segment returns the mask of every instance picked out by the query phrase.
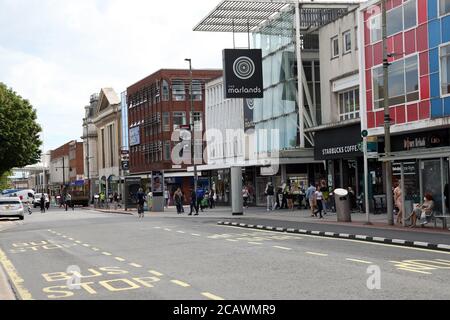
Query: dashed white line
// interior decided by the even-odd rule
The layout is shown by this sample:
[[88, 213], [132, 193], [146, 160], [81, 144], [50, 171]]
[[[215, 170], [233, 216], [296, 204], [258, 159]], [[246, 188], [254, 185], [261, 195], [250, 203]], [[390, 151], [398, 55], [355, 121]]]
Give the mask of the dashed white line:
[[190, 287], [190, 285], [184, 282], [177, 280], [171, 280], [171, 282], [182, 287]]
[[173, 230], [165, 228], [164, 230], [169, 232]]
[[306, 252], [306, 254], [318, 256], [325, 257], [329, 256], [327, 255], [329, 254], [325, 254], [313, 252]]
[[273, 248], [281, 249], [282, 250], [290, 251], [293, 249], [290, 248], [278, 246], [273, 246]]
[[256, 245], [263, 245], [263, 243], [253, 242], [248, 242], [249, 244]]
[[176, 233], [185, 234], [185, 232], [183, 231], [176, 231], [178, 232]]
[[358, 263], [369, 264], [373, 264], [372, 262], [356, 259], [355, 259], [348, 258], [345, 260]]
[[432, 273], [423, 271], [417, 270], [406, 268], [398, 268], [398, 270], [400, 270], [412, 272], [419, 273], [423, 274], [432, 275]]
[[196, 234], [192, 233], [191, 235], [193, 236], [200, 237], [201, 235], [200, 234]]
[[120, 257], [115, 257], [116, 260], [122, 262], [126, 261], [126, 260]]
[[232, 239], [226, 239], [226, 241], [233, 242], [238, 242], [238, 240]]
[[214, 300], [218, 300], [218, 301], [222, 300], [226, 300], [225, 299], [215, 295], [208, 292], [203, 292], [202, 295], [209, 299]]
[[128, 265], [138, 268], [142, 268], [142, 265], [140, 265], [136, 263], [131, 263]]
[[108, 252], [102, 252], [102, 254], [108, 256], [112, 256], [112, 254]]

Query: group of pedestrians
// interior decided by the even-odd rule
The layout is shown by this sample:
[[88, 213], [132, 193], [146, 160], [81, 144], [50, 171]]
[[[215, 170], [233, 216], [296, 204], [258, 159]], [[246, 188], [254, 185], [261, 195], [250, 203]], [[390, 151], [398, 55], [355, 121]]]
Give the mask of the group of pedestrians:
[[298, 201], [298, 209], [302, 209], [302, 205], [304, 197], [304, 191], [300, 188], [294, 184], [294, 185], [283, 183], [276, 189], [271, 181], [266, 186], [265, 193], [267, 200], [267, 211], [273, 211], [277, 209], [284, 210], [282, 209], [287, 209], [292, 211], [295, 210], [295, 202]]
[[[206, 190], [200, 187], [195, 191], [194, 187], [191, 187], [190, 192], [190, 199], [189, 203], [190, 209], [189, 216], [193, 215], [198, 216], [200, 211], [204, 213], [204, 210], [208, 208], [212, 209], [216, 207], [215, 206], [216, 195], [214, 189]], [[177, 210], [177, 214], [181, 214], [185, 213], [184, 204], [186, 199], [184, 194], [179, 187], [173, 195], [173, 200], [175, 204]]]

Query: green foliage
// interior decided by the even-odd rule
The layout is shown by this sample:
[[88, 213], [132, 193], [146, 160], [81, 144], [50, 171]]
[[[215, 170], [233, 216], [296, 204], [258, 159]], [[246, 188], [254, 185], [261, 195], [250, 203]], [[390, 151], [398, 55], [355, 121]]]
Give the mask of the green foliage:
[[15, 167], [23, 167], [39, 162], [41, 155], [40, 147], [42, 144], [39, 137], [41, 131], [41, 127], [36, 121], [37, 117], [36, 112], [28, 101], [24, 99], [8, 88], [2, 83], [0, 83], [0, 176]]
[[11, 181], [7, 178], [13, 173], [9, 172], [7, 172], [0, 176], [0, 190], [3, 190], [12, 188], [12, 186]]

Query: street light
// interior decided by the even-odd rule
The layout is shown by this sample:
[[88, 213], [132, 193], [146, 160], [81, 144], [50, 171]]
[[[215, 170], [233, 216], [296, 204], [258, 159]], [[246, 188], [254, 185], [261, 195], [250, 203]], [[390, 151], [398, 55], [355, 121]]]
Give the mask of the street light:
[[191, 160], [194, 166], [194, 190], [197, 195], [197, 193], [198, 175], [196, 162], [195, 161], [195, 133], [194, 124], [195, 126], [194, 119], [194, 113], [193, 92], [192, 93], [193, 85], [193, 81], [192, 64], [192, 60], [186, 57], [185, 61], [189, 63], [190, 79], [190, 105], [191, 109], [190, 120], [191, 126], [190, 124], [191, 130]]

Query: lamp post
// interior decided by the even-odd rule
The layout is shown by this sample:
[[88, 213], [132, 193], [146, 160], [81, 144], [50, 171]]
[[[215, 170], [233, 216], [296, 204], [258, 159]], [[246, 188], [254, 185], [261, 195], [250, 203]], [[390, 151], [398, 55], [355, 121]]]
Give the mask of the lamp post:
[[[391, 137], [390, 132], [391, 124], [389, 104], [389, 63], [388, 59], [387, 28], [387, 17], [386, 6], [387, 0], [382, 0], [382, 29], [383, 51], [383, 73], [384, 113], [385, 146], [385, 157], [389, 158], [391, 154]], [[392, 179], [392, 163], [388, 158], [385, 164], [386, 188], [387, 216], [389, 225], [394, 225], [393, 206]]]
[[193, 87], [193, 82], [192, 63], [192, 59], [185, 59], [185, 61], [189, 63], [190, 81], [190, 104], [191, 112], [190, 116], [191, 138], [191, 160], [193, 164], [194, 168], [194, 190], [197, 195], [198, 175], [197, 166], [195, 160], [195, 127], [194, 116], [194, 112], [193, 91], [192, 93]]

